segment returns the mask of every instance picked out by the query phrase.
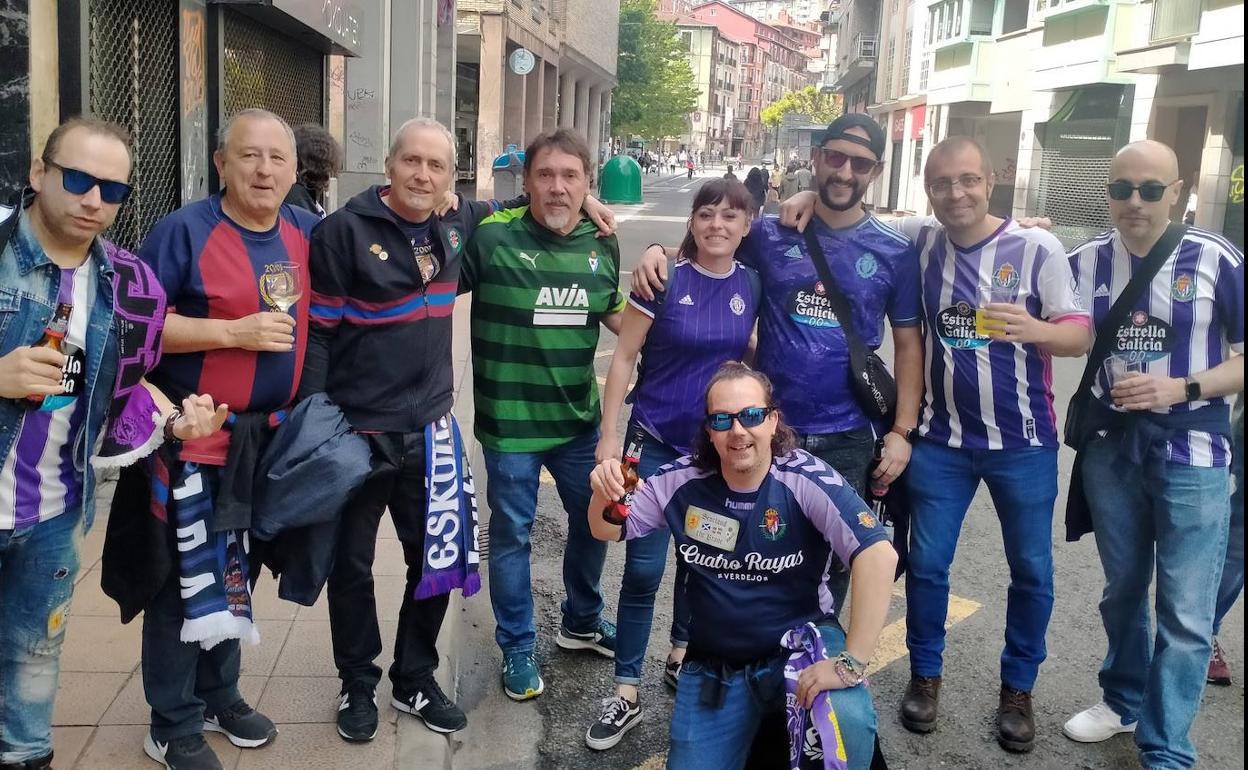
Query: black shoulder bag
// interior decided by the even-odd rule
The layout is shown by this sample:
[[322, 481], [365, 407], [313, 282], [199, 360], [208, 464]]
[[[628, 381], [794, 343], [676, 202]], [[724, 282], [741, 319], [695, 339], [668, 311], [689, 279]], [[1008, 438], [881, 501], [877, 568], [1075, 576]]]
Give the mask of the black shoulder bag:
[[875, 420], [881, 420], [890, 425], [896, 407], [897, 397], [897, 388], [895, 380], [882, 359], [873, 351], [869, 349], [854, 329], [852, 311], [847, 299], [834, 279], [812, 224], [804, 232], [806, 244], [832, 310], [840, 323], [849, 349], [854, 391], [858, 401], [868, 416]]
[[1181, 241], [1188, 229], [1186, 225], [1171, 223], [1149, 252], [1122, 292], [1112, 305], [1103, 322], [1098, 326], [1094, 344], [1088, 356], [1080, 382], [1069, 404], [1064, 429], [1064, 444], [1077, 450], [1082, 447], [1086, 440], [1084, 425], [1093, 382], [1107, 357], [1115, 340], [1114, 330], [1120, 327], [1141, 295], [1157, 274], [1162, 266]]

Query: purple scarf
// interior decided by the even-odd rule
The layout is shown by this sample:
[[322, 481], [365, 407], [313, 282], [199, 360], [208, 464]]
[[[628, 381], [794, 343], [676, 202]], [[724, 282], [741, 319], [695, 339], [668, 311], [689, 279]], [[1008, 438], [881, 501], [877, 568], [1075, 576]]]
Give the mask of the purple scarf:
[[415, 590], [415, 599], [422, 599], [447, 593], [456, 588], [461, 588], [465, 597], [475, 594], [480, 588], [478, 538], [478, 513], [472, 476], [458, 426], [453, 415], [449, 413], [425, 427], [427, 508], [424, 560], [421, 579]]
[[837, 718], [827, 691], [818, 694], [810, 711], [804, 708], [797, 701], [798, 679], [804, 669], [828, 658], [819, 630], [814, 624], [809, 622], [785, 633], [781, 641], [782, 646], [793, 651], [785, 665], [786, 712], [790, 749], [790, 770], [848, 770], [848, 761]]

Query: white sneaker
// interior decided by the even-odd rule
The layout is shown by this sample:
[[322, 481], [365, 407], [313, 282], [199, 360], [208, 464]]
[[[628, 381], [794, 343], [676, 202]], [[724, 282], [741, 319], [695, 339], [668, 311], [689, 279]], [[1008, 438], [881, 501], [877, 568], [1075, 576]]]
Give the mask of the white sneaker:
[[1103, 701], [1077, 714], [1066, 722], [1062, 728], [1065, 736], [1077, 742], [1092, 743], [1104, 741], [1119, 733], [1132, 733], [1136, 730], [1137, 722], [1133, 721], [1128, 723]]

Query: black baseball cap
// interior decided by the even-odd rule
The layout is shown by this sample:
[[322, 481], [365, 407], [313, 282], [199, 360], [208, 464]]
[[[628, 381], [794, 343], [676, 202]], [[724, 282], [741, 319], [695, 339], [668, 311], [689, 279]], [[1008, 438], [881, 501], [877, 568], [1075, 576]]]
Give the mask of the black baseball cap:
[[[829, 124], [819, 141], [820, 145], [832, 140], [843, 140], [853, 142], [869, 149], [875, 154], [877, 160], [883, 160], [886, 143], [886, 138], [883, 130], [873, 118], [864, 113], [849, 113], [841, 116]], [[848, 132], [851, 128], [861, 128], [866, 134], [867, 138]]]

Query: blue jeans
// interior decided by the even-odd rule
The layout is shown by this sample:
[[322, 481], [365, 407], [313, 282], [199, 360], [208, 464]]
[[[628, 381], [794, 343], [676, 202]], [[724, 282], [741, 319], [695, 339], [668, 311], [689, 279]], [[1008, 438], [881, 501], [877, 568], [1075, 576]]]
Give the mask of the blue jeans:
[[1007, 597], [1004, 649], [1000, 658], [1002, 684], [1013, 689], [1031, 691], [1046, 653], [1045, 637], [1054, 602], [1051, 532], [1054, 504], [1057, 494], [1057, 450], [1039, 447], [1003, 450], [955, 449], [922, 439], [916, 443], [906, 475], [911, 507], [909, 560], [906, 581], [907, 611], [907, 645], [911, 654], [911, 671], [919, 677], [941, 676], [949, 593], [949, 576], [963, 520], [981, 480], [987, 484], [1002, 531], [1005, 554], [1011, 577]]
[[54, 699], [58, 687], [59, 661], [76, 576], [79, 569], [79, 548], [83, 531], [81, 513], [67, 512], [47, 521], [19, 530], [0, 530], [0, 763], [18, 763], [46, 756], [52, 752], [51, 727]]
[[[770, 665], [736, 670], [724, 683], [723, 704], [717, 708], [705, 705], [701, 699], [703, 683], [717, 674], [696, 658], [687, 659], [681, 673], [671, 724], [671, 738], [667, 770], [739, 770], [745, 766], [754, 736], [764, 716], [785, 710], [784, 655]], [[851, 770], [867, 770], [872, 762], [877, 721], [871, 693], [865, 684], [852, 688], [831, 691], [832, 704], [838, 719]], [[834, 656], [844, 649], [844, 633], [834, 625], [821, 625], [820, 629], [828, 655]], [[781, 756], [766, 766], [787, 767], [787, 757]]]
[[[651, 630], [655, 597], [665, 570], [670, 532], [661, 527], [647, 536], [626, 541], [626, 561], [620, 590], [615, 657], [615, 679], [616, 683], [636, 685], [640, 683], [641, 670]], [[677, 574], [673, 598], [673, 616], [669, 639], [673, 647], [685, 647], [688, 642], [688, 610], [683, 568], [677, 561]], [[638, 472], [642, 480], [650, 477], [661, 466], [678, 458], [682, 453], [645, 433]], [[631, 435], [633, 428], [631, 424], [627, 435]]]
[[[1098, 678], [1107, 704], [1127, 720], [1139, 719], [1135, 739], [1144, 765], [1155, 770], [1193, 767], [1197, 754], [1188, 734], [1199, 708], [1209, 660], [1217, 584], [1210, 579], [1211, 565], [1221, 564], [1226, 552], [1229, 513], [1227, 468], [1200, 468], [1151, 460], [1142, 467], [1127, 461], [1113, 437], [1093, 440], [1083, 451], [1085, 487], [1106, 582], [1099, 608], [1108, 640], [1108, 650]], [[1156, 639], [1151, 633], [1148, 601], [1156, 564]]]
[[504, 654], [534, 651], [536, 641], [530, 563], [531, 546], [530, 535], [536, 513], [540, 469], [545, 466], [554, 480], [569, 521], [563, 561], [563, 580], [567, 596], [561, 606], [564, 628], [581, 634], [597, 629], [604, 604], [600, 584], [608, 544], [594, 538], [589, 530], [587, 512], [591, 493], [588, 478], [594, 468], [598, 434], [597, 429], [552, 449], [534, 453], [501, 452], [485, 448], [483, 453], [487, 474], [486, 490], [490, 514], [489, 594], [497, 625], [495, 637]]
[[1244, 562], [1245, 524], [1244, 463], [1243, 459], [1244, 445], [1244, 434], [1243, 411], [1237, 411], [1236, 421], [1233, 425], [1233, 456], [1231, 470], [1235, 487], [1230, 504], [1230, 521], [1226, 556], [1217, 597], [1213, 631], [1215, 637], [1219, 634], [1222, 621], [1239, 597], [1245, 582]]

